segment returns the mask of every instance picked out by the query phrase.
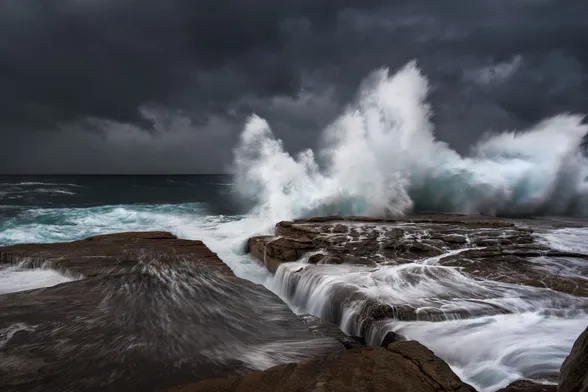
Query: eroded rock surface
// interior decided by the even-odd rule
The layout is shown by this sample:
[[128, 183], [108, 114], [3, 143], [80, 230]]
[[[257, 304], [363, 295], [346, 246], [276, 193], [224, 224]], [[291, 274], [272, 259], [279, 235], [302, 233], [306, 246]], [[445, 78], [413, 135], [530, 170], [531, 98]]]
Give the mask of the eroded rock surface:
[[369, 348], [348, 350], [335, 358], [319, 359], [296, 364], [281, 365], [262, 372], [254, 372], [242, 377], [206, 380], [201, 382], [170, 389], [169, 392], [251, 392], [304, 392], [327, 391], [350, 392], [386, 392], [390, 391], [403, 392], [475, 392], [474, 388], [462, 382], [453, 372], [448, 365], [423, 346], [415, 341], [391, 343], [387, 348]]
[[263, 287], [236, 277], [226, 265], [200, 241], [181, 240], [168, 233], [124, 233], [89, 238], [85, 240], [58, 244], [20, 245], [0, 248], [0, 260], [27, 268], [53, 268], [74, 277], [74, 281], [50, 287], [0, 295], [0, 391], [118, 391], [129, 390], [154, 391], [207, 378], [243, 374], [253, 369], [262, 369], [281, 363], [318, 357], [344, 351], [343, 346], [331, 337], [315, 337], [278, 297]]
[[374, 266], [381, 264], [398, 264], [409, 263], [427, 258], [438, 264], [463, 268], [467, 273], [480, 278], [547, 288], [579, 296], [588, 296], [588, 279], [581, 277], [562, 277], [541, 268], [533, 259], [542, 257], [588, 259], [587, 255], [554, 250], [536, 241], [531, 229], [516, 226], [513, 222], [490, 217], [470, 215], [441, 215], [419, 216], [404, 220], [330, 217], [281, 222], [276, 225], [275, 236], [261, 236], [251, 238], [248, 243], [250, 252], [264, 263], [270, 271], [275, 272], [281, 263], [295, 261], [312, 252], [308, 262], [315, 264], [348, 264]]
[[274, 235], [253, 237], [248, 240], [249, 251], [275, 273], [282, 295], [298, 308], [313, 308], [315, 314], [338, 325], [346, 324], [346, 330], [362, 337], [371, 336], [369, 344], [378, 345], [384, 337], [374, 333], [374, 326], [386, 319], [439, 321], [515, 313], [537, 309], [554, 316], [588, 311], [588, 255], [552, 249], [536, 236], [531, 226], [540, 227], [537, 221], [513, 221], [474, 215], [432, 214], [399, 219], [374, 219], [359, 217], [328, 217], [278, 222]]

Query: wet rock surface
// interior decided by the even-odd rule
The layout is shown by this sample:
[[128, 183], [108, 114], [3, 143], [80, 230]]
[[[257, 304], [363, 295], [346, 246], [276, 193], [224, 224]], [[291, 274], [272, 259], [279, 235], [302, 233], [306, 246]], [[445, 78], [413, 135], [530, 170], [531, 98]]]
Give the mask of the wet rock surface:
[[396, 391], [401, 392], [426, 392], [430, 391], [475, 392], [474, 388], [462, 382], [453, 372], [448, 365], [423, 346], [414, 341], [392, 343], [385, 348], [368, 348], [348, 350], [344, 353], [334, 358], [319, 359], [296, 364], [281, 365], [262, 372], [254, 372], [242, 377], [206, 380], [201, 382], [169, 389], [169, 392], [207, 392], [211, 391], [236, 392], [295, 392], [328, 391], [353, 392], [361, 391], [380, 392]]
[[496, 392], [557, 392], [557, 385], [550, 385], [542, 384], [527, 380], [519, 380], [510, 384], [506, 387], [499, 390]]
[[300, 320], [304, 323], [314, 336], [321, 337], [328, 337], [336, 339], [340, 343], [347, 349], [362, 348], [366, 347], [366, 343], [363, 338], [347, 335], [341, 331], [337, 325], [323, 320], [317, 317], [308, 314], [299, 316]]
[[308, 260], [312, 264], [347, 264], [373, 266], [381, 264], [405, 264], [428, 258], [439, 265], [459, 267], [469, 274], [479, 278], [546, 288], [578, 296], [588, 296], [588, 279], [584, 277], [564, 277], [539, 267], [533, 259], [543, 257], [588, 260], [588, 255], [554, 250], [536, 240], [532, 229], [521, 227], [510, 221], [473, 215], [448, 215], [439, 214], [412, 217], [408, 219], [374, 219], [359, 217], [329, 217], [280, 222], [276, 225], [275, 236], [252, 237], [248, 243], [250, 252], [264, 263], [270, 271], [275, 272], [281, 263], [296, 261], [312, 252]]
[[[339, 326], [346, 333], [364, 338], [369, 346], [378, 346], [395, 336], [389, 333], [399, 332], [410, 337], [412, 322], [451, 322], [457, 320], [475, 320], [463, 327], [465, 333], [494, 321], [488, 318], [522, 315], [550, 319], [582, 319], [588, 310], [588, 255], [554, 249], [543, 235], [551, 230], [580, 226], [573, 223], [532, 220], [511, 220], [475, 215], [433, 214], [396, 219], [374, 219], [359, 217], [323, 217], [301, 220], [278, 222], [272, 236], [252, 237], [248, 243], [250, 252], [273, 272], [279, 293], [293, 307], [306, 310]], [[541, 359], [535, 358], [528, 365], [521, 362], [512, 365], [525, 369], [522, 375], [539, 381], [543, 376], [537, 370]], [[456, 342], [460, 339], [457, 324], [450, 324], [445, 331], [454, 330]], [[494, 385], [495, 381], [481, 380], [482, 385]], [[557, 373], [557, 369], [547, 365], [548, 371]], [[511, 388], [523, 388], [522, 383]], [[453, 350], [447, 350], [449, 358]]]
[[72, 281], [51, 287], [0, 295], [0, 391], [113, 391], [130, 390], [153, 391], [206, 378], [236, 375], [282, 363], [320, 357], [344, 351], [343, 346], [333, 338], [313, 335], [278, 297], [263, 287], [236, 277], [226, 265], [200, 241], [181, 240], [168, 233], [124, 233], [95, 237], [69, 243], [9, 246], [0, 248], [0, 261], [24, 268], [53, 268], [72, 277]]
[[562, 364], [561, 371], [560, 381], [557, 392], [588, 392], [588, 326], [587, 328], [576, 341], [572, 349], [570, 354]]
[[276, 226], [274, 236], [251, 237], [248, 243], [250, 252], [265, 264], [270, 271], [275, 272], [280, 264], [296, 261], [306, 256], [310, 265], [331, 264], [343, 264], [369, 266], [410, 264], [418, 261], [426, 265], [431, 264], [454, 267], [476, 278], [537, 287], [543, 287], [571, 295], [588, 297], [588, 278], [583, 270], [576, 276], [563, 276], [537, 262], [537, 258], [545, 258], [586, 262], [588, 255], [551, 249], [545, 244], [537, 241], [532, 229], [499, 218], [470, 215], [448, 215], [441, 214], [411, 217], [406, 219], [375, 219], [359, 217], [328, 217], [279, 222]]
[[49, 268], [74, 277], [92, 277], [134, 272], [137, 266], [143, 265], [151, 259], [163, 265], [174, 265], [183, 258], [189, 258], [191, 264], [205, 265], [209, 269], [214, 269], [229, 277], [235, 277], [230, 268], [200, 241], [182, 240], [167, 232], [127, 232], [114, 234], [93, 236], [79, 241], [60, 243], [38, 244], [24, 244], [0, 247], [0, 264], [20, 264], [26, 268]]

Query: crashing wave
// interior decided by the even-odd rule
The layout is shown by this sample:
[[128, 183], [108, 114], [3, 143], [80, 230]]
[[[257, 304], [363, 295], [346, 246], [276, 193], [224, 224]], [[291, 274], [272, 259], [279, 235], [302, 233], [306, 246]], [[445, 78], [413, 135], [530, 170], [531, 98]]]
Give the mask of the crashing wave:
[[472, 148], [470, 155], [462, 156], [441, 141], [436, 140], [431, 119], [432, 111], [426, 100], [430, 85], [413, 61], [394, 74], [383, 68], [374, 72], [361, 84], [356, 100], [323, 132], [324, 147], [316, 152], [307, 149], [294, 157], [287, 153], [264, 119], [254, 115], [248, 120], [235, 153], [235, 184], [239, 194], [257, 203], [256, 212], [274, 221], [293, 217], [332, 214], [346, 214], [380, 216], [399, 215], [423, 210], [504, 215], [584, 215], [588, 214], [587, 193], [588, 162], [582, 151], [582, 140], [588, 132], [588, 128], [580, 115], [561, 115], [548, 119], [526, 130], [507, 131], [486, 137]]

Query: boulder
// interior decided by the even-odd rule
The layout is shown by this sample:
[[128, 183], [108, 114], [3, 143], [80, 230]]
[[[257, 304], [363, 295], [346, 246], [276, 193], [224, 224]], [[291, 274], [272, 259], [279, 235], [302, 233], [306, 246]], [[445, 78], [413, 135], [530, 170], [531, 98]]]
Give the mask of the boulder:
[[557, 391], [560, 392], [588, 392], [588, 327], [579, 337], [576, 341], [569, 355], [562, 365], [560, 372], [560, 382]]
[[378, 392], [394, 391], [399, 392], [475, 392], [474, 388], [462, 382], [453, 372], [448, 365], [423, 346], [414, 341], [392, 343], [386, 348], [366, 348], [349, 350], [335, 357], [313, 360], [295, 364], [280, 365], [262, 372], [254, 372], [245, 376], [211, 380], [170, 388], [168, 392], [209, 392], [213, 391], [234, 392], [307, 392], [322, 391], [355, 392], [363, 391]]
[[387, 348], [389, 344], [400, 341], [406, 341], [407, 339], [403, 335], [395, 333], [396, 332], [387, 332], [382, 341], [383, 342], [380, 343], [381, 347]]

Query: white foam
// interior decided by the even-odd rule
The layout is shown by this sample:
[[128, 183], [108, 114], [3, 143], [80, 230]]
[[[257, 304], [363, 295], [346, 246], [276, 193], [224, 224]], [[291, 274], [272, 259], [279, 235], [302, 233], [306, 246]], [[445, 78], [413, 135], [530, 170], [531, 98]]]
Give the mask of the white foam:
[[540, 239], [542, 239], [552, 248], [563, 251], [588, 254], [588, 243], [586, 240], [588, 237], [588, 228], [584, 227], [578, 228], [564, 228], [550, 231], [540, 235]]
[[64, 276], [54, 270], [48, 269], [25, 269], [17, 267], [8, 267], [0, 269], [0, 294], [23, 291], [39, 288], [52, 286], [71, 281], [72, 279]]
[[[588, 324], [587, 299], [574, 297], [547, 289], [473, 279], [454, 268], [429, 264], [431, 259], [400, 265], [383, 265], [373, 268], [348, 265], [312, 265], [302, 262], [282, 264], [266, 286], [275, 291], [298, 313], [309, 313], [338, 324], [348, 334], [365, 337], [370, 344], [379, 345], [387, 332], [394, 331], [421, 342], [447, 361], [462, 378], [482, 391], [493, 391], [519, 378], [533, 378], [549, 376], [557, 372], [579, 334]], [[417, 319], [434, 321], [401, 322], [397, 320], [374, 323], [366, 331], [361, 313], [367, 299], [391, 305], [409, 305], [415, 308]], [[576, 268], [588, 266], [585, 260], [581, 266], [574, 264]], [[457, 253], [452, 250], [443, 256]], [[536, 260], [539, 267], [544, 260]]]
[[523, 132], [506, 131], [486, 138], [473, 148], [470, 156], [461, 156], [445, 144], [436, 140], [430, 117], [432, 112], [427, 103], [428, 83], [414, 63], [410, 63], [395, 74], [390, 74], [388, 69], [377, 70], [364, 81], [357, 98], [323, 133], [324, 147], [318, 151], [307, 150], [294, 157], [287, 153], [264, 119], [253, 115], [246, 125], [235, 153], [236, 186], [240, 194], [258, 202], [256, 212], [274, 221], [305, 215], [354, 214], [379, 216], [405, 213], [411, 210], [439, 210], [470, 213], [477, 212], [511, 214], [545, 214], [588, 213], [586, 202], [588, 163], [579, 146], [588, 129], [581, 116], [561, 115], [548, 119]]
[[505, 386], [518, 379], [525, 378], [541, 379], [557, 374], [563, 361], [567, 356], [576, 338], [581, 334], [588, 324], [588, 315], [583, 315], [568, 319], [549, 317], [536, 313], [523, 313], [511, 315], [502, 315], [464, 320], [454, 320], [434, 323], [426, 322], [402, 322], [390, 323], [390, 330], [403, 334], [408, 338], [418, 340], [450, 364], [455, 372], [465, 381], [475, 386], [482, 392], [492, 392]]
[[183, 238], [202, 240], [228, 264], [238, 276], [245, 277], [258, 283], [264, 282], [269, 273], [246, 253], [246, 241], [251, 234], [267, 232], [274, 224], [254, 217], [207, 215], [199, 202], [186, 204], [152, 205], [118, 205], [87, 208], [75, 208], [37, 209], [28, 211], [0, 222], [0, 244], [7, 245], [22, 243], [37, 243], [60, 242], [82, 239], [94, 235], [130, 231], [142, 231], [159, 230], [171, 232]]

